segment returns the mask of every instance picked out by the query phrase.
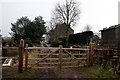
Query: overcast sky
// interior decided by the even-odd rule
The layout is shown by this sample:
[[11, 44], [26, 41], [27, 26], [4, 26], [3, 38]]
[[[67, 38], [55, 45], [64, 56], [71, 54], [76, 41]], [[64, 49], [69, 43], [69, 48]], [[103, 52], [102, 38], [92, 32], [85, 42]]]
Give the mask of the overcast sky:
[[[23, 16], [27, 16], [32, 20], [37, 16], [42, 16], [45, 21], [49, 21], [52, 16], [52, 12], [54, 9], [56, 3], [59, 2], [63, 2], [63, 0], [2, 0], [0, 2], [0, 28], [2, 28], [2, 35], [5, 36], [9, 36], [9, 33], [7, 33], [12, 31], [10, 31], [11, 23], [17, 22], [16, 21], [17, 19]], [[80, 19], [77, 24], [76, 27], [73, 28], [76, 34], [77, 33], [83, 31], [85, 25], [90, 24], [88, 25], [92, 26], [92, 30], [95, 32], [99, 32], [100, 29], [101, 31], [104, 27], [108, 27], [113, 25], [117, 25], [118, 23], [118, 1], [120, 1], [120, 0], [78, 0], [80, 4], [80, 11], [81, 9]]]

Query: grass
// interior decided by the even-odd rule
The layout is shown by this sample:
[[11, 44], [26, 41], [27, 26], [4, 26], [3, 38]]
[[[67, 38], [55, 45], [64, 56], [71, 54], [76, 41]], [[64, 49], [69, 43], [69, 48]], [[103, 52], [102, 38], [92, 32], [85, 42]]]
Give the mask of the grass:
[[[79, 72], [86, 76], [86, 77], [91, 78], [118, 78], [118, 76], [114, 73], [113, 72], [106, 69], [104, 69], [97, 65], [92, 65], [94, 66], [81, 67], [79, 68]], [[18, 73], [18, 71], [14, 71], [10, 72], [8, 78], [10, 77], [11, 78], [32, 78], [36, 77], [36, 74], [38, 74], [38, 70], [37, 72], [36, 69], [28, 69], [28, 71], [24, 71], [23, 73]], [[32, 52], [27, 53], [29, 54], [29, 58], [37, 58], [38, 57], [37, 54], [33, 54]], [[57, 75], [60, 73], [60, 70], [58, 69], [56, 69], [52, 72]], [[59, 62], [57, 61], [50, 61], [53, 62]], [[63, 56], [65, 58], [69, 56]], [[36, 60], [33, 60], [33, 64], [35, 61]], [[49, 56], [52, 57], [52, 56], [53, 55]]]
[[6, 70], [4, 69], [5, 72], [1, 75], [3, 75], [3, 78], [35, 78], [37, 73], [39, 72], [35, 69], [27, 69], [29, 70], [22, 72], [24, 73], [19, 73], [17, 68], [6, 68]]
[[94, 66], [84, 67], [79, 68], [79, 71], [87, 76], [91, 78], [117, 78], [118, 76], [114, 73], [113, 72], [106, 69], [104, 69], [97, 65], [92, 65]]
[[[79, 68], [79, 71], [81, 74], [86, 76], [86, 78], [118, 78], [118, 76], [112, 72], [105, 69], [100, 68], [100, 66], [96, 65], [92, 65], [94, 66], [84, 67]], [[46, 75], [42, 73], [39, 73], [39, 70], [35, 69], [28, 69], [28, 71], [24, 71], [23, 73], [18, 73], [18, 71], [16, 70], [12, 71], [14, 70], [10, 70], [8, 74], [7, 72], [7, 75], [3, 77], [6, 78], [37, 78], [41, 75]], [[51, 74], [59, 75], [61, 72], [59, 69], [54, 69], [52, 73]]]
[[30, 59], [31, 58], [37, 58], [38, 57], [37, 54], [32, 53], [34, 52], [29, 52], [28, 54]]
[[53, 73], [57, 75], [61, 73], [62, 72], [58, 69], [54, 69], [53, 72]]
[[33, 78], [36, 74], [36, 70], [34, 69], [30, 69], [27, 71], [22, 72], [24, 73], [19, 73], [16, 71], [12, 73], [10, 77], [15, 78]]

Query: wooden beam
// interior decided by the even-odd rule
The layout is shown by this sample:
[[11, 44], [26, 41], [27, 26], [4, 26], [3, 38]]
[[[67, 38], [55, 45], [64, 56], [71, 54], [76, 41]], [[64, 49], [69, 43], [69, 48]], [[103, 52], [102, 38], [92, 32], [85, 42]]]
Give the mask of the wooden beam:
[[[25, 71], [27, 71], [28, 63], [28, 50], [25, 50]], [[27, 49], [28, 45], [27, 43], [25, 47], [26, 47]]]
[[20, 40], [19, 49], [19, 64], [18, 69], [19, 73], [23, 73], [23, 59], [24, 47], [24, 40], [22, 39]]
[[62, 45], [60, 45], [59, 48], [60, 48], [59, 51], [59, 68], [61, 72], [62, 66]]

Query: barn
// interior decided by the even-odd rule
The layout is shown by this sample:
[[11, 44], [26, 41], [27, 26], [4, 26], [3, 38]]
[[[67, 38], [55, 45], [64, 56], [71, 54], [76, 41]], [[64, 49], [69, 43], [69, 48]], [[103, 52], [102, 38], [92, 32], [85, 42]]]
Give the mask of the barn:
[[120, 49], [120, 24], [118, 25], [111, 26], [108, 28], [103, 28], [103, 30], [101, 30], [101, 43], [104, 47], [115, 48]]

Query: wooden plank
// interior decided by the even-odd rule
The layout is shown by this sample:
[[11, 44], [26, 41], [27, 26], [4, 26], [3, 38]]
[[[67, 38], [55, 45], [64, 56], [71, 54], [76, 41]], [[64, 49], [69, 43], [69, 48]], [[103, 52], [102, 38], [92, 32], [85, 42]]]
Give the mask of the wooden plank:
[[77, 59], [75, 56], [66, 50], [63, 50], [68, 53], [66, 54], [68, 54], [75, 59]]
[[63, 68], [77, 68], [83, 66], [83, 65], [79, 66], [63, 66]]
[[99, 48], [93, 50], [99, 51], [103, 51], [114, 50], [112, 49], [107, 49], [109, 48], [105, 49], [106, 48], [102, 49], [103, 48], [99, 49], [101, 48], [97, 49]]
[[76, 58], [79, 60], [86, 60], [88, 58]]
[[60, 47], [59, 52], [59, 68], [61, 72], [62, 66], [62, 58], [63, 60], [62, 55], [62, 51], [63, 53], [62, 49], [62, 45], [58, 46]]
[[44, 66], [42, 67], [31, 67], [34, 69], [43, 69], [54, 68], [58, 68], [54, 66]]
[[49, 47], [27, 47], [29, 48], [24, 48], [27, 49], [31, 50], [34, 49], [43, 49], [46, 50], [44, 49], [50, 50], [48, 49], [52, 50], [50, 49], [54, 50], [58, 50], [60, 48], [58, 47], [53, 47], [55, 48]]
[[64, 62], [61, 64], [65, 65], [66, 64], [67, 65], [71, 64], [72, 65], [78, 65], [78, 62]]
[[[57, 62], [49, 62], [43, 63], [45, 62], [41, 63], [43, 62], [38, 63], [41, 65], [47, 65], [51, 64], [52, 65], [56, 65], [60, 63]], [[77, 62], [63, 62], [63, 64], [77, 64]], [[35, 63], [28, 63], [28, 65], [35, 65]]]
[[18, 59], [18, 57], [0, 57], [0, 59], [6, 59], [10, 58], [14, 59]]
[[[38, 63], [41, 65], [51, 65], [49, 64], [53, 65], [56, 65], [60, 63], [56, 62], [50, 62], [48, 63]], [[28, 63], [28, 65], [35, 65], [35, 63]]]
[[87, 48], [61, 48], [64, 50], [70, 50], [81, 51], [90, 50]]
[[19, 64], [18, 69], [19, 73], [23, 73], [23, 59], [24, 47], [24, 40], [22, 39], [20, 40], [19, 49]]
[[84, 65], [75, 65], [71, 66], [63, 66], [63, 68], [76, 68], [86, 66]]
[[[38, 60], [43, 61], [43, 59], [39, 58], [28, 58], [28, 60]], [[44, 60], [59, 60], [59, 58], [47, 58]], [[62, 60], [74, 60], [74, 58], [62, 58]], [[85, 58], [75, 58], [79, 60], [80, 59], [87, 59]]]
[[[27, 72], [28, 66], [28, 50], [25, 50], [25, 69]], [[26, 47], [28, 47], [28, 44], [26, 44]]]
[[2, 47], [2, 49], [19, 49], [19, 47]]
[[[40, 53], [36, 53], [41, 56], [46, 56], [48, 54]], [[59, 56], [59, 53], [53, 53], [52, 56]], [[62, 55], [67, 56], [69, 54], [64, 54], [66, 53], [62, 54]]]
[[40, 60], [44, 60], [51, 55], [52, 55], [52, 53], [48, 53], [50, 54], [46, 54], [48, 55], [44, 57]]
[[[24, 49], [30, 49], [28, 50], [33, 49], [50, 49], [53, 50], [51, 49], [55, 50], [60, 48], [58, 47], [53, 47], [55, 48], [51, 47], [29, 47]], [[87, 48], [61, 48], [64, 50], [82, 50], [80, 51], [85, 50], [90, 50]], [[114, 50], [112, 49], [104, 49], [100, 48], [102, 49], [93, 49], [96, 50]], [[18, 48], [16, 47], [9, 47], [12, 48]], [[8, 48], [6, 47], [1, 47], [4, 48]]]
[[85, 54], [80, 54], [82, 53], [78, 54], [71, 54], [74, 56], [86, 56], [88, 54], [83, 53]]
[[[51, 47], [29, 47], [24, 49], [30, 49], [28, 50], [33, 49], [51, 49], [56, 50], [57, 49], [58, 51], [59, 47], [53, 47], [55, 48]], [[90, 50], [87, 48], [61, 48], [64, 50]]]
[[[86, 56], [88, 54], [83, 53], [81, 54], [71, 54], [74, 56]], [[39, 56], [46, 56], [48, 54], [38, 53]], [[59, 54], [53, 53], [52, 56], [59, 56]], [[68, 54], [66, 53], [61, 54], [64, 56], [68, 56]]]

